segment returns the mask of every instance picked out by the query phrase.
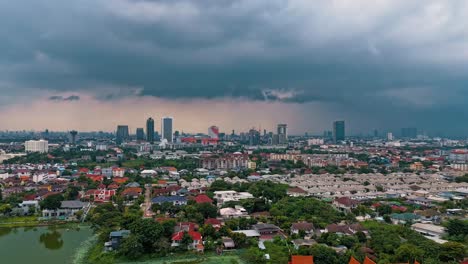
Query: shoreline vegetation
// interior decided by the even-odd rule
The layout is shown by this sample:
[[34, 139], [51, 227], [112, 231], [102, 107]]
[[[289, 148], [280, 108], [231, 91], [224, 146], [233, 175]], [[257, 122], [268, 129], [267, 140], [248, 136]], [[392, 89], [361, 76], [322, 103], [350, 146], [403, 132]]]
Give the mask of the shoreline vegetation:
[[11, 228], [28, 227], [32, 227], [55, 226], [65, 227], [69, 226], [71, 227], [82, 226], [89, 226], [78, 221], [72, 222], [68, 221], [52, 220], [42, 221], [44, 220], [38, 220], [38, 218], [34, 216], [22, 216], [20, 217], [0, 217], [0, 228]]

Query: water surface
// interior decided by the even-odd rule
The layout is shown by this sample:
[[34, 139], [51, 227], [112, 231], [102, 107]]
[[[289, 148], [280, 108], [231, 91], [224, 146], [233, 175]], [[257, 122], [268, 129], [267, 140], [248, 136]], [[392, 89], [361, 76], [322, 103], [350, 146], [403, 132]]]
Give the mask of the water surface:
[[0, 227], [0, 263], [25, 264], [37, 263], [58, 264], [71, 264], [75, 252], [82, 244], [86, 240], [92, 236], [92, 232], [89, 227], [71, 228], [44, 227], [24, 228], [8, 228]]

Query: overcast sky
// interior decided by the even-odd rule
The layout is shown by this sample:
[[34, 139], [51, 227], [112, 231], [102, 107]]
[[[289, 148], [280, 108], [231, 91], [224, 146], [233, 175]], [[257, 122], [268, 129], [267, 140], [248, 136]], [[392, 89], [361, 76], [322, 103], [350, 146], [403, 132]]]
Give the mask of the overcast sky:
[[278, 123], [288, 123], [291, 133], [318, 133], [331, 128], [332, 120], [345, 119], [349, 133], [369, 132], [374, 129], [397, 131], [402, 127], [417, 127], [432, 133], [443, 132], [447, 135], [468, 135], [468, 1], [396, 0], [92, 0], [69, 1], [56, 0], [29, 0], [23, 1], [0, 1], [0, 129], [99, 130], [114, 130], [118, 124], [128, 124], [133, 129], [143, 126], [148, 116], [158, 119], [164, 115], [174, 116], [176, 130], [205, 132], [210, 124], [219, 125], [222, 131], [245, 130], [253, 127], [271, 130]]

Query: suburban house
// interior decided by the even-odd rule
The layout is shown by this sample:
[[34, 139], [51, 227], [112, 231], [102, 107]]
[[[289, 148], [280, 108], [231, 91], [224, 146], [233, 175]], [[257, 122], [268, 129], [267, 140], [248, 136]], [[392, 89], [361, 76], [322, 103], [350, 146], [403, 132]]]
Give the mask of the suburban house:
[[303, 188], [295, 187], [291, 187], [293, 188], [288, 188], [287, 193], [287, 195], [294, 197], [299, 197], [308, 196], [308, 192], [302, 189]]
[[231, 207], [225, 208], [221, 208], [219, 211], [220, 216], [225, 219], [234, 218], [249, 217], [248, 213], [244, 207], [237, 205], [236, 204], [235, 208], [229, 208]]
[[124, 177], [125, 171], [125, 169], [123, 168], [113, 168], [112, 171], [112, 176], [115, 177]]
[[205, 226], [206, 225], [210, 225], [216, 229], [217, 230], [219, 230], [221, 228], [222, 224], [223, 223], [219, 220], [215, 218], [209, 218], [204, 221]]
[[111, 190], [104, 188], [100, 188], [102, 189], [95, 189], [89, 190], [81, 197], [84, 199], [91, 199], [95, 202], [99, 203], [108, 202], [112, 199], [110, 198], [116, 194], [116, 190]]
[[210, 205], [214, 201], [205, 194], [199, 194], [201, 195], [197, 195], [194, 199], [197, 204], [206, 203], [210, 203]]
[[76, 200], [73, 200], [69, 201], [62, 201], [61, 204], [60, 208], [53, 210], [46, 209], [42, 210], [42, 217], [50, 219], [51, 218], [56, 218], [60, 219], [65, 220], [75, 219], [75, 214], [79, 211], [89, 206], [89, 203], [83, 202]]
[[442, 226], [435, 225], [431, 224], [421, 223], [416, 223], [411, 226], [413, 230], [438, 243], [442, 244], [448, 241], [442, 239], [441, 238], [445, 233], [445, 228]]
[[296, 239], [291, 241], [294, 246], [294, 247], [296, 250], [303, 246], [305, 247], [309, 247], [314, 245], [318, 243], [315, 240], [311, 239]]
[[421, 217], [413, 213], [405, 213], [397, 214], [399, 213], [394, 213], [390, 215], [391, 220], [393, 224], [406, 224], [404, 223], [419, 221], [420, 218]]
[[262, 224], [257, 224], [252, 226], [254, 230], [258, 232], [260, 235], [260, 240], [272, 240], [274, 237], [279, 236], [283, 238], [284, 238], [284, 234], [283, 234], [281, 229], [277, 226], [272, 224], [266, 224], [260, 223]]
[[338, 198], [333, 201], [333, 205], [336, 209], [341, 211], [344, 212], [349, 213], [359, 205], [359, 201], [351, 199], [352, 198], [346, 197], [341, 197], [339, 198]]
[[300, 222], [298, 223], [293, 223], [290, 229], [291, 234], [298, 234], [302, 231], [303, 232], [307, 235], [310, 235], [314, 233], [314, 227], [312, 223], [304, 222]]
[[118, 231], [110, 232], [109, 239], [110, 237], [110, 241], [109, 241], [104, 244], [106, 252], [107, 251], [111, 251], [116, 250], [118, 249], [120, 245], [122, 240], [130, 235], [130, 231], [128, 230], [122, 230]]
[[222, 243], [224, 248], [227, 249], [231, 249], [235, 248], [235, 244], [232, 238], [226, 237], [222, 237]]
[[171, 247], [175, 247], [179, 246], [185, 234], [189, 235], [191, 237], [192, 241], [188, 246], [189, 249], [195, 249], [198, 251], [203, 251], [204, 249], [202, 238], [201, 234], [197, 231], [198, 227], [198, 225], [194, 223], [188, 222], [180, 222], [175, 225], [174, 229], [174, 233], [172, 236], [172, 242]]
[[250, 199], [255, 197], [251, 194], [247, 192], [227, 191], [215, 191], [214, 193], [214, 197], [217, 201], [219, 206], [226, 202], [233, 201], [239, 201], [245, 199]]
[[367, 233], [367, 231], [364, 227], [359, 224], [349, 224], [351, 225], [345, 224], [330, 224], [325, 228], [325, 232], [331, 233], [335, 233], [339, 235], [353, 235], [359, 232]]
[[174, 205], [186, 205], [187, 203], [187, 198], [182, 196], [159, 196], [152, 199], [152, 203], [155, 204], [171, 203]]
[[136, 199], [141, 195], [143, 191], [142, 188], [138, 187], [128, 187], [122, 191], [121, 196], [125, 198], [126, 199]]

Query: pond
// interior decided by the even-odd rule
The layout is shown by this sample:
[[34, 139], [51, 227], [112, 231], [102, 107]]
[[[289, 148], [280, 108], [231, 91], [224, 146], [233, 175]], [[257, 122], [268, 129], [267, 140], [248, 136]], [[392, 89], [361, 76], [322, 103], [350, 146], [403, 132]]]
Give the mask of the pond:
[[92, 230], [88, 227], [63, 228], [57, 227], [39, 227], [17, 228], [10, 228], [0, 227], [0, 263], [28, 264], [33, 263], [62, 264], [71, 264], [73, 260], [75, 253], [82, 245], [88, 239], [92, 237]]

